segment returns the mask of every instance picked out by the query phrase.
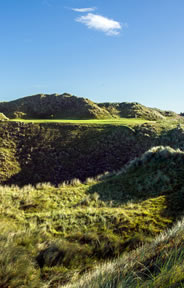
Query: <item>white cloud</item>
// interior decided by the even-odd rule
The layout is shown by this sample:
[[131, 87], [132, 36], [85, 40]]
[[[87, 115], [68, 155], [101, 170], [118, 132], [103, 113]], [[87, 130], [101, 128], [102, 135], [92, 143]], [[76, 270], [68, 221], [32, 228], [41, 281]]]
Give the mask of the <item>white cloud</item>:
[[72, 8], [73, 11], [83, 13], [91, 12], [96, 10], [96, 8], [94, 7], [90, 8]]
[[111, 19], [107, 18], [103, 16], [91, 13], [86, 14], [88, 15], [77, 17], [75, 20], [78, 22], [85, 24], [88, 28], [97, 30], [102, 31], [107, 35], [111, 35], [110, 36], [119, 34], [122, 27], [120, 23]]

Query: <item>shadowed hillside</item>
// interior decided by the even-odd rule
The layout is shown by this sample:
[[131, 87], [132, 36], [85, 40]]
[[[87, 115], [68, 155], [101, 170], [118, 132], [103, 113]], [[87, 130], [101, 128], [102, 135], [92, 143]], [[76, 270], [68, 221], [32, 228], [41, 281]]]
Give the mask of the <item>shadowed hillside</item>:
[[89, 177], [94, 177], [107, 171], [117, 171], [127, 163], [136, 157], [140, 156], [147, 150], [154, 146], [161, 145], [168, 145], [174, 148], [184, 149], [184, 134], [182, 128], [177, 128], [177, 123], [165, 127], [158, 123], [146, 124], [131, 127], [107, 125], [77, 125], [54, 123], [30, 123], [10, 122], [6, 121], [1, 123], [0, 128], [0, 160], [1, 166], [0, 183], [8, 183], [24, 185], [50, 181], [55, 184], [77, 178], [83, 181]]
[[[183, 184], [184, 166], [183, 168], [184, 154], [180, 149], [175, 150], [169, 147], [160, 146], [158, 147], [154, 147], [145, 153], [140, 157], [132, 161], [119, 172], [113, 176], [92, 187], [91, 193], [95, 191], [100, 195], [102, 200], [106, 201], [114, 200], [118, 204], [130, 201], [138, 201], [146, 199], [149, 197], [157, 197], [164, 194], [168, 199], [167, 205], [172, 204], [174, 208], [172, 212], [178, 217], [179, 213], [183, 212], [184, 206], [184, 201], [179, 202], [179, 198], [183, 199], [183, 192], [184, 194]], [[170, 196], [174, 200], [171, 204]], [[171, 213], [169, 213], [170, 217]]]

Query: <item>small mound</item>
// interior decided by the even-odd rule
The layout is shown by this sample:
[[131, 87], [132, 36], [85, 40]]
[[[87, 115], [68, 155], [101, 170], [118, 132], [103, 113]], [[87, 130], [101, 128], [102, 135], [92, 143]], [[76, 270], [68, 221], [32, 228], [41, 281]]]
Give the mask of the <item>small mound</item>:
[[0, 113], [0, 121], [8, 121], [9, 119], [2, 113]]
[[184, 182], [183, 174], [184, 176], [184, 152], [180, 151], [179, 149], [175, 150], [169, 147], [158, 146], [151, 149], [138, 158], [132, 161], [119, 173], [101, 182], [92, 189], [99, 194], [103, 200], [113, 200], [119, 202], [124, 203], [130, 200], [134, 200], [147, 199], [151, 197], [157, 197], [165, 194], [170, 199], [174, 200], [172, 207], [176, 207], [171, 212], [175, 214], [183, 209], [184, 189], [183, 190]]
[[99, 104], [99, 106], [105, 108], [113, 117], [132, 118], [143, 118], [143, 119], [155, 121], [156, 120], [161, 120], [165, 119], [165, 115], [164, 117], [160, 112], [156, 110], [145, 106], [135, 102], [129, 103], [124, 102], [122, 103], [103, 103]]
[[156, 108], [149, 108], [152, 109], [155, 111], [156, 111], [165, 117], [171, 117], [174, 118], [172, 117], [177, 118], [180, 116], [178, 114], [172, 111], [166, 110], [167, 111]]

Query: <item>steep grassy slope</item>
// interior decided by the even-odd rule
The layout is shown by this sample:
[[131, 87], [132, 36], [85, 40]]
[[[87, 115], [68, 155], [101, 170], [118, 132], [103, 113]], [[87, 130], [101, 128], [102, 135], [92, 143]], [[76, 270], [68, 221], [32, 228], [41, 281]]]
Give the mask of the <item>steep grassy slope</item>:
[[[115, 175], [110, 175], [97, 179], [88, 179], [84, 185], [77, 180], [73, 180], [70, 185], [63, 184], [56, 188], [48, 184], [39, 184], [34, 187], [29, 185], [21, 189], [16, 186], [6, 187], [0, 187], [0, 193], [1, 201], [0, 205], [1, 213], [0, 221], [1, 235], [0, 241], [3, 248], [1, 252], [1, 263], [5, 263], [0, 268], [0, 287], [17, 287], [19, 283], [24, 283], [22, 287], [58, 287], [70, 281], [77, 281], [75, 287], [79, 287], [78, 277], [86, 271], [94, 269], [97, 263], [102, 263], [106, 260], [115, 258], [127, 253], [142, 243], [150, 243], [154, 237], [173, 223], [183, 214], [184, 200], [183, 193], [184, 153], [170, 148], [158, 147], [149, 151], [125, 168], [125, 170]], [[154, 260], [154, 255], [161, 256], [156, 248], [151, 254], [145, 256], [143, 263], [145, 267], [150, 259]], [[91, 282], [84, 282], [83, 287], [114, 287], [118, 286], [97, 286], [98, 282], [92, 278]], [[112, 270], [108, 280], [111, 284], [111, 275], [117, 281], [121, 280], [115, 269], [115, 276]], [[139, 271], [140, 264], [135, 265], [135, 271]], [[173, 242], [171, 240], [166, 246], [166, 251]], [[151, 272], [153, 262], [149, 262]], [[167, 254], [162, 259], [167, 259]], [[158, 274], [155, 267], [154, 273]], [[160, 245], [159, 249], [165, 248]], [[103, 275], [102, 281], [106, 280]]]
[[24, 185], [25, 184], [34, 184], [40, 182], [51, 182], [55, 184], [75, 178], [78, 178], [83, 181], [88, 177], [94, 177], [107, 171], [116, 171], [129, 161], [140, 155], [153, 146], [160, 145], [168, 145], [174, 148], [184, 149], [184, 134], [182, 128], [177, 128], [177, 123], [148, 123], [142, 125], [130, 127], [119, 125], [77, 125], [53, 123], [28, 123], [2, 122], [0, 125], [0, 136], [1, 142], [0, 147], [4, 154], [3, 158], [1, 158], [1, 167], [3, 166], [4, 170], [1, 169], [1, 176], [0, 183], [8, 183]]
[[69, 94], [61, 94], [63, 95], [54, 94], [50, 95], [46, 94], [37, 94], [39, 95], [30, 96], [18, 99], [13, 101], [0, 103], [0, 111], [4, 113], [7, 117], [11, 118], [40, 119], [98, 119], [111, 118], [110, 114], [104, 109], [100, 107], [93, 102], [89, 100], [84, 98], [80, 98], [73, 96]]
[[[137, 137], [137, 133], [131, 128], [122, 126], [86, 125], [66, 125], [55, 123], [39, 124], [7, 122], [0, 125], [1, 146], [15, 152], [15, 157], [18, 162], [21, 169], [19, 173], [14, 173], [15, 176], [5, 178], [9, 183], [32, 184], [40, 182], [51, 182], [56, 184], [73, 178], [77, 178], [84, 180], [88, 177], [92, 177], [105, 172], [119, 169], [128, 161], [146, 150], [151, 144], [151, 140], [148, 136], [142, 148], [138, 150], [138, 143], [143, 141], [144, 136]], [[12, 150], [12, 145], [17, 148]], [[4, 177], [1, 181], [3, 183]]]
[[[20, 165], [17, 160], [15, 155], [16, 151], [15, 151], [14, 147], [10, 148], [1, 148], [0, 146], [0, 178], [1, 182], [3, 182], [10, 178], [21, 171]], [[8, 146], [11, 147], [11, 146], [12, 145]]]

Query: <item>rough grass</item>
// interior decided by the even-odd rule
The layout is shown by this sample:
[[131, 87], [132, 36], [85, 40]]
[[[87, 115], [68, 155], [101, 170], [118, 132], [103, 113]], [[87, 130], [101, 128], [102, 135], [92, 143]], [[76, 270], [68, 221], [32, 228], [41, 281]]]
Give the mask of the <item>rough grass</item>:
[[15, 156], [15, 147], [9, 143], [10, 147], [1, 147], [1, 144], [0, 147], [0, 182], [2, 182], [16, 174], [20, 172], [21, 169], [19, 164]]
[[[152, 238], [172, 223], [170, 219], [161, 216], [165, 206], [164, 199], [151, 199], [138, 204], [128, 204], [120, 208], [116, 208], [110, 207], [98, 199], [97, 195], [88, 196], [85, 193], [89, 185], [66, 186], [59, 188], [55, 188], [47, 184], [43, 185], [39, 185], [35, 188], [28, 186], [21, 189], [17, 187], [1, 187], [1, 216], [0, 220], [1, 232], [1, 237], [7, 241], [7, 250], [3, 250], [2, 257], [6, 257], [10, 247], [16, 251], [23, 249], [26, 253], [26, 257], [30, 257], [32, 264], [27, 264], [25, 259], [24, 265], [29, 265], [31, 269], [39, 265], [40, 284], [52, 282], [49, 287], [57, 287], [58, 283], [63, 284], [70, 280], [74, 279], [83, 272], [93, 268], [99, 263], [105, 260], [120, 256], [124, 251], [129, 251], [138, 245], [143, 242], [150, 242]], [[19, 256], [18, 252], [15, 263], [19, 263]], [[16, 270], [22, 269], [16, 264]], [[13, 260], [9, 259], [10, 268]]]
[[125, 288], [129, 287], [132, 288], [136, 288], [140, 287], [145, 288], [149, 287], [152, 288], [169, 288], [184, 287], [184, 262], [183, 258], [184, 254], [184, 220], [182, 217], [182, 221], [177, 222], [172, 229], [166, 231], [160, 235], [150, 244], [146, 244], [116, 260], [112, 262], [108, 262], [95, 268], [95, 271], [85, 274], [80, 280], [75, 283], [64, 286], [66, 288], [85, 288], [89, 287], [94, 288], [114, 288], [118, 287]]
[[[30, 185], [20, 188], [16, 186], [0, 186], [0, 193], [1, 200], [0, 207], [1, 214], [0, 221], [2, 247], [1, 260], [2, 265], [0, 273], [4, 275], [0, 283], [0, 287], [19, 287], [23, 277], [27, 283], [27, 287], [57, 287], [72, 281], [78, 281], [81, 275], [89, 271], [93, 271], [96, 266], [112, 259], [127, 255], [127, 266], [121, 271], [119, 262], [125, 260], [116, 260], [111, 272], [103, 274], [103, 268], [97, 282], [90, 277], [81, 287], [127, 287], [161, 287], [163, 275], [165, 280], [164, 288], [178, 281], [172, 274], [176, 267], [178, 275], [183, 271], [179, 249], [181, 241], [176, 246], [177, 253], [168, 258], [169, 249], [175, 246], [174, 240], [162, 243], [157, 240], [155, 248], [134, 263], [134, 259], [129, 252], [144, 244], [148, 247], [156, 236], [174, 223], [183, 214], [183, 166], [184, 152], [163, 147], [158, 147], [149, 151], [129, 165], [122, 171], [115, 175], [109, 175], [96, 179], [90, 179], [82, 184], [77, 178], [69, 183], [62, 183], [58, 188], [48, 183], [38, 184], [34, 187]], [[144, 281], [147, 281], [147, 286], [142, 286]], [[140, 179], [142, 186], [138, 186]], [[166, 263], [175, 263], [173, 266]], [[161, 254], [162, 249], [165, 254]]]
[[184, 168], [182, 164], [184, 160], [184, 152], [167, 147], [158, 146], [151, 149], [138, 158], [133, 160], [118, 173], [94, 185], [90, 188], [90, 192], [97, 192], [104, 201], [113, 200], [118, 205], [129, 200], [134, 200], [147, 199], [147, 197], [156, 197], [164, 194], [170, 204], [172, 203], [171, 198], [174, 197], [176, 205], [175, 209], [175, 213], [178, 213], [183, 207], [183, 202], [179, 206], [178, 197], [182, 199], [183, 191], [183, 180]]

